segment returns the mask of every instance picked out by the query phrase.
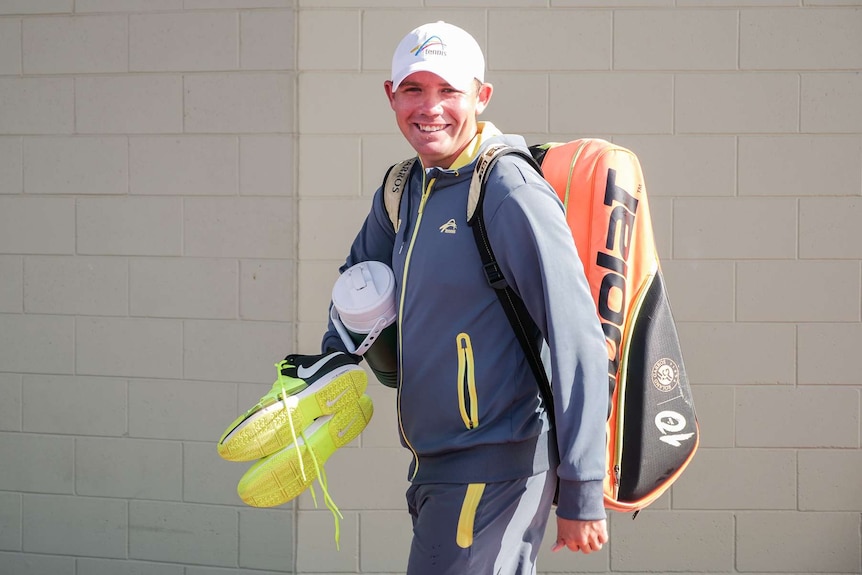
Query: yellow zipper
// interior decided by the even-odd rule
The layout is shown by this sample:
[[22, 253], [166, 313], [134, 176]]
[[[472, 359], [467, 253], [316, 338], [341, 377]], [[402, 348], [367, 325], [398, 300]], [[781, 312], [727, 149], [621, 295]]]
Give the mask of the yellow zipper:
[[[459, 333], [456, 339], [458, 351], [458, 382], [457, 380], [459, 405], [461, 416], [467, 429], [472, 429], [478, 426], [478, 400], [475, 382], [474, 361], [472, 347], [469, 335], [465, 333]], [[467, 409], [469, 403], [469, 415]]]
[[[398, 349], [403, 350], [402, 341], [403, 330], [401, 325], [404, 314], [404, 309], [408, 269], [413, 249], [420, 225], [426, 201], [437, 178], [432, 178], [425, 187], [420, 203], [417, 217], [406, 256], [402, 275], [401, 290], [401, 295], [399, 303], [398, 322]], [[399, 366], [398, 370], [401, 388], [398, 395], [398, 424], [402, 437], [413, 455], [415, 463], [413, 475], [411, 479], [415, 477], [419, 468], [419, 460], [418, 455], [405, 433], [403, 426], [401, 414], [401, 398], [403, 394], [403, 351], [398, 356]], [[423, 185], [426, 176], [423, 172]], [[409, 189], [405, 191], [409, 193]]]

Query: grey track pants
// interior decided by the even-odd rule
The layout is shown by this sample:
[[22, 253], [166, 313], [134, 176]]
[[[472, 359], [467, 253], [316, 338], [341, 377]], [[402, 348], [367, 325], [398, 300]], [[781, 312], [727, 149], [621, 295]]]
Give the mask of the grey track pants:
[[531, 477], [496, 483], [480, 484], [428, 484], [412, 485], [407, 492], [407, 503], [413, 522], [413, 538], [406, 575], [534, 575], [536, 571], [536, 560], [549, 516], [556, 483], [555, 471], [547, 471]]

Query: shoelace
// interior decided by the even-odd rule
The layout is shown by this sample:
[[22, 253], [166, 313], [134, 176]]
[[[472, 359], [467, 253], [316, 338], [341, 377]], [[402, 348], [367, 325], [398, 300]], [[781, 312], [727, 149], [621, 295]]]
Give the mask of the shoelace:
[[[297, 450], [300, 470], [303, 482], [307, 482], [307, 477], [305, 472], [303, 448], [310, 455], [323, 496], [325, 504], [332, 514], [334, 519], [335, 541], [337, 550], [340, 550], [340, 520], [343, 516], [328, 492], [328, 483], [323, 466], [320, 465], [314, 452], [310, 447], [304, 431], [300, 432], [299, 437], [303, 440], [301, 447], [298, 441], [292, 416], [287, 400], [289, 395], [280, 376], [282, 401], [287, 417], [293, 443]], [[318, 508], [316, 493], [311, 483], [309, 487], [315, 508]], [[284, 361], [275, 364], [281, 376], [281, 368], [288, 362]]]

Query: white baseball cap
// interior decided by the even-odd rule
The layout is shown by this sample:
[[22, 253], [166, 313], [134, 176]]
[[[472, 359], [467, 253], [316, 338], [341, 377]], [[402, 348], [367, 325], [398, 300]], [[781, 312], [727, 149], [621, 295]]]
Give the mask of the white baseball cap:
[[394, 92], [407, 76], [418, 71], [428, 71], [440, 76], [454, 88], [463, 91], [468, 91], [475, 79], [484, 82], [485, 61], [481, 49], [476, 41], [469, 33], [454, 25], [440, 21], [426, 24], [413, 30], [403, 38], [393, 54], [391, 76]]

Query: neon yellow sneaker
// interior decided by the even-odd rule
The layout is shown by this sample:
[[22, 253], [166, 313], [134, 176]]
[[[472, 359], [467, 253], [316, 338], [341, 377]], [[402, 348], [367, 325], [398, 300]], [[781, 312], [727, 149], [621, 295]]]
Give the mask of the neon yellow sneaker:
[[318, 418], [356, 405], [367, 386], [367, 375], [352, 356], [340, 351], [317, 355], [290, 355], [276, 365], [278, 376], [271, 389], [259, 402], [231, 424], [218, 442], [217, 451], [222, 458], [232, 461], [248, 461], [268, 456], [295, 442], [298, 436]]
[[373, 405], [369, 395], [362, 395], [357, 402], [338, 410], [334, 415], [324, 416], [315, 421], [294, 443], [254, 464], [238, 482], [237, 493], [246, 504], [255, 507], [272, 507], [284, 504], [296, 498], [318, 478], [328, 505], [332, 502], [328, 496], [323, 466], [327, 459], [338, 449], [355, 439], [367, 425], [373, 415]]

